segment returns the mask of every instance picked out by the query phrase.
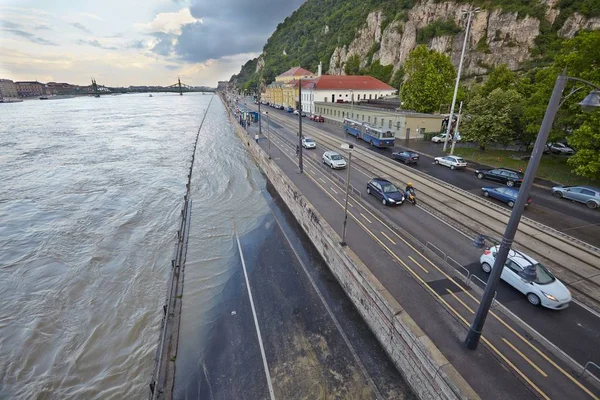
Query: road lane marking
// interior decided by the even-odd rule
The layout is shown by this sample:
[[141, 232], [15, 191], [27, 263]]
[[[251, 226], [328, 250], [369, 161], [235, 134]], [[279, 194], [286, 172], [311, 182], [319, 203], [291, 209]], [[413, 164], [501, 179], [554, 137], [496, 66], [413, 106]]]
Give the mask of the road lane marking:
[[[386, 245], [352, 214], [350, 213], [351, 217], [377, 242], [395, 259], [403, 266], [419, 281], [434, 294], [435, 297], [450, 310], [466, 325], [470, 325], [463, 316], [452, 307], [437, 293], [417, 274], [392, 251]], [[494, 313], [491, 311], [489, 312], [511, 331], [527, 344], [568, 378], [594, 399], [600, 400], [597, 396], [596, 396], [558, 365], [539, 350]], [[414, 251], [431, 264], [435, 268], [451, 281], [461, 288], [462, 286], [411, 245], [403, 238], [372, 213], [363, 205], [358, 202], [356, 203], [370, 214]], [[496, 348], [487, 339], [482, 336], [482, 340], [528, 383], [545, 398], [550, 399], [544, 393]], [[319, 182], [309, 177], [327, 195], [342, 208], [344, 207], [318, 183]], [[471, 294], [465, 290], [468, 296], [478, 303], [480, 302]]]
[[272, 215], [279, 226], [282, 233], [299, 263], [304, 271], [311, 284], [332, 320], [350, 351], [366, 379], [370, 382], [376, 395], [376, 398], [384, 398], [370, 375], [366, 369], [354, 347], [351, 343], [333, 312], [325, 300], [315, 281], [308, 271], [308, 269], [297, 252], [287, 234], [281, 226], [278, 219], [272, 209], [270, 209]]
[[330, 189], [333, 193], [337, 194], [339, 193], [332, 188], [334, 187], [330, 187]]
[[241, 245], [237, 231], [234, 226], [236, 238], [242, 264], [248, 293], [256, 330], [257, 335], [259, 340], [259, 344], [264, 367], [269, 391], [271, 400], [275, 400], [275, 397], [270, 375], [269, 370], [268, 364], [265, 353], [260, 328], [259, 326], [255, 308], [248, 277], [245, 262]]
[[325, 185], [327, 183], [323, 178], [319, 177], [319, 181], [320, 179]]
[[428, 273], [428, 270], [422, 266], [411, 256], [408, 257], [414, 262], [412, 263], [414, 263], [419, 267], [426, 273]]
[[506, 344], [514, 351], [518, 354], [529, 364], [536, 370], [544, 377], [547, 377], [547, 374], [525, 355], [504, 337], [501, 337], [505, 344]]
[[474, 310], [472, 309], [463, 301], [453, 292], [450, 289], [446, 288], [447, 292], [461, 304], [472, 314], [474, 314]]
[[396, 245], [396, 241], [395, 243], [387, 234], [384, 233], [386, 232], [381, 231], [381, 234], [387, 239], [394, 245]]
[[367, 222], [372, 223], [364, 214], [360, 213], [360, 214]]

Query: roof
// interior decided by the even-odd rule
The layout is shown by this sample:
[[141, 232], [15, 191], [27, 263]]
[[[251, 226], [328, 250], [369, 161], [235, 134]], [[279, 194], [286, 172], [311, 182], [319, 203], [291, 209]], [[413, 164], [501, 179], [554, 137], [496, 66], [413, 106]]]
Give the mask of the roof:
[[277, 76], [279, 77], [294, 76], [298, 76], [313, 75], [315, 74], [301, 67], [293, 67], [287, 71]]
[[395, 88], [371, 76], [359, 76], [337, 75], [323, 75], [312, 80], [315, 84], [315, 88], [318, 90], [346, 90], [350, 89], [355, 90], [390, 90], [395, 91]]

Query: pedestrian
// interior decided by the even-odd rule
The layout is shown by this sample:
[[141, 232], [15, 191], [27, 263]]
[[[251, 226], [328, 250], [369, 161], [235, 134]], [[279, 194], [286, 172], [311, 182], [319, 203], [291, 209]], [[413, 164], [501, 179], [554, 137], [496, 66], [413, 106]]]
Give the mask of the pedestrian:
[[256, 143], [259, 143], [259, 135], [257, 134], [255, 134], [255, 139]]

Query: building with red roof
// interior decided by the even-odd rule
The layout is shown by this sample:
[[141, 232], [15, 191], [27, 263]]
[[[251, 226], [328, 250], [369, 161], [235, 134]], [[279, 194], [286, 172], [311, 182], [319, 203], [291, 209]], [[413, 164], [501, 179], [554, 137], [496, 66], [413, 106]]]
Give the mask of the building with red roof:
[[293, 80], [299, 79], [303, 79], [314, 78], [315, 74], [303, 68], [298, 66], [299, 67], [294, 67], [279, 75], [275, 79], [276, 82], [287, 83]]

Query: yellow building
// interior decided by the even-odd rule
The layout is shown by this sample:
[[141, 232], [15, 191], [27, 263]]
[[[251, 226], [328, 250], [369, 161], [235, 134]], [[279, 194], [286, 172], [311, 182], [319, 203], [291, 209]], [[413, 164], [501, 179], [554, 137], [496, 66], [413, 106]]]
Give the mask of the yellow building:
[[298, 100], [298, 79], [309, 79], [315, 77], [313, 73], [301, 67], [294, 67], [276, 77], [274, 82], [270, 84], [266, 87], [265, 93], [261, 93], [261, 98], [269, 103], [274, 104], [282, 105], [285, 107], [291, 107], [296, 108], [296, 103]]

